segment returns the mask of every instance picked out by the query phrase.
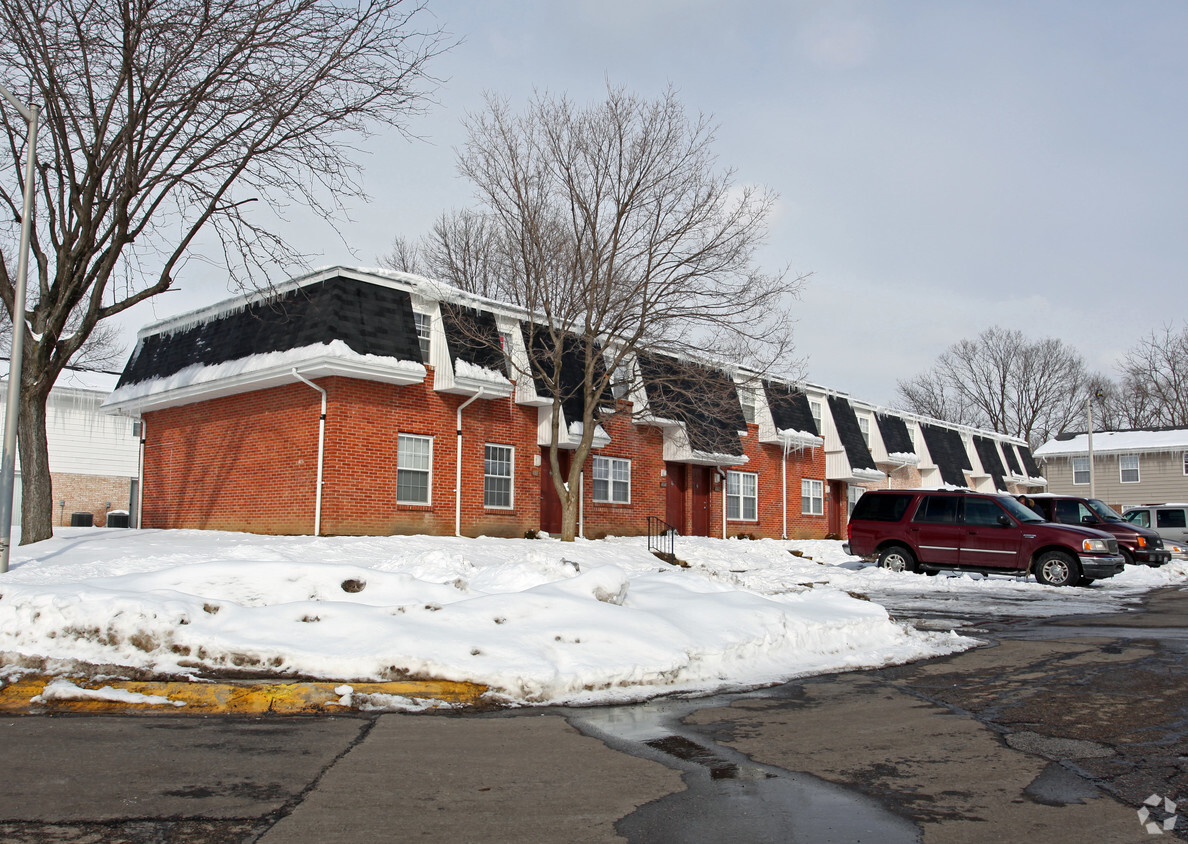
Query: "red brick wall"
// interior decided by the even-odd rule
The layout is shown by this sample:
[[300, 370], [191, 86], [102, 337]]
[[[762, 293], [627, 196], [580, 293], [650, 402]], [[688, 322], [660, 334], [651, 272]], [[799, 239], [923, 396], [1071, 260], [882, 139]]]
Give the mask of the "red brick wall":
[[132, 478], [123, 477], [54, 473], [51, 477], [54, 525], [70, 526], [73, 512], [88, 512], [92, 514], [94, 526], [105, 526], [107, 510], [122, 510], [131, 512], [133, 508], [131, 498]]
[[[283, 534], [313, 533], [320, 395], [305, 384], [295, 384], [145, 413], [144, 527], [218, 529]], [[339, 377], [317, 381], [328, 394], [321, 530], [325, 535], [453, 534], [455, 529], [456, 410], [467, 398], [434, 392], [431, 372], [424, 384], [403, 387]], [[473, 401], [463, 412], [461, 523], [464, 535], [518, 536], [540, 524], [540, 467], [536, 465], [536, 408], [517, 405], [509, 398]], [[662, 430], [634, 425], [625, 414], [605, 423], [612, 442], [587, 459], [584, 481], [584, 524], [587, 537], [643, 534], [647, 515], [666, 516]], [[760, 445], [753, 424], [743, 441], [749, 463], [739, 469], [758, 473], [758, 520], [728, 522], [727, 534], [778, 537], [782, 534], [780, 447]], [[397, 433], [415, 434], [433, 437], [431, 503], [425, 506], [396, 504]], [[801, 516], [800, 478], [824, 479], [824, 450], [793, 452], [787, 457], [788, 535], [793, 538], [824, 536], [825, 516]], [[483, 507], [483, 462], [486, 443], [514, 446], [513, 510]], [[592, 456], [626, 457], [632, 461], [631, 505], [594, 503]], [[722, 536], [723, 483], [716, 477], [710, 500], [710, 536]]]

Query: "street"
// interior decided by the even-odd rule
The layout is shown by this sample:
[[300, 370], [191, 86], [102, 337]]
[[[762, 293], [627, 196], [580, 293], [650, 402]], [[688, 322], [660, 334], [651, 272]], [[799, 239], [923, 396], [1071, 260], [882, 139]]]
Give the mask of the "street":
[[964, 631], [989, 645], [953, 656], [884, 669], [811, 677], [769, 689], [690, 700], [664, 699], [633, 706], [509, 711], [460, 715], [359, 714], [329, 717], [23, 716], [0, 721], [6, 780], [0, 795], [0, 839], [17, 842], [542, 841], [876, 841], [971, 842], [1012, 840], [1149, 841], [1137, 811], [1152, 794], [1162, 799], [1147, 815], [1161, 833], [1169, 814], [1163, 801], [1186, 793], [1184, 715], [1188, 705], [1188, 594], [1170, 589], [1152, 593], [1142, 611], [1118, 616], [966, 620]]

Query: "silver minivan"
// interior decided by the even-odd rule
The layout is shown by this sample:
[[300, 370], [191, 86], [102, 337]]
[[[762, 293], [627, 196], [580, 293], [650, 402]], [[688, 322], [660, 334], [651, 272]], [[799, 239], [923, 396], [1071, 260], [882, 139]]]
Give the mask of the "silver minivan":
[[1166, 503], [1168, 504], [1145, 505], [1126, 508], [1123, 514], [1125, 520], [1156, 531], [1168, 543], [1179, 546], [1179, 554], [1173, 548], [1173, 555], [1182, 559], [1188, 555], [1188, 503]]

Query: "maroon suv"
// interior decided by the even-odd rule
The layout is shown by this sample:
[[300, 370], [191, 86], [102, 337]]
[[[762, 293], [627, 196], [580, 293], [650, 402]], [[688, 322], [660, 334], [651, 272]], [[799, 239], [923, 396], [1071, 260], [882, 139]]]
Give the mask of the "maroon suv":
[[1161, 566], [1170, 561], [1171, 552], [1165, 548], [1161, 537], [1154, 531], [1126, 521], [1116, 512], [1101, 500], [1076, 496], [1045, 493], [1018, 497], [1020, 501], [1048, 521], [1063, 524], [1083, 525], [1107, 532], [1116, 537], [1120, 552], [1128, 565], [1143, 564], [1152, 567]]
[[1033, 573], [1039, 582], [1053, 586], [1081, 585], [1122, 572], [1125, 561], [1112, 534], [1088, 527], [1050, 523], [1009, 495], [979, 493], [963, 490], [883, 490], [867, 491], [856, 503], [848, 527], [847, 553], [877, 559], [879, 565], [889, 569], [934, 573], [944, 569], [1018, 575]]

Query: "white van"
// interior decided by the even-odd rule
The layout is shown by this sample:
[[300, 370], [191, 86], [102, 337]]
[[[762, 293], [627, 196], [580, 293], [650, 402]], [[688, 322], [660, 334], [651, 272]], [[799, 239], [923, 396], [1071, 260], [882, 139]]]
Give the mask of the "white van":
[[1188, 503], [1168, 503], [1166, 504], [1145, 505], [1125, 508], [1123, 515], [1125, 520], [1141, 526], [1153, 529], [1168, 543], [1180, 546], [1181, 554], [1177, 554], [1173, 550], [1173, 556], [1183, 557], [1184, 553], [1188, 553]]

